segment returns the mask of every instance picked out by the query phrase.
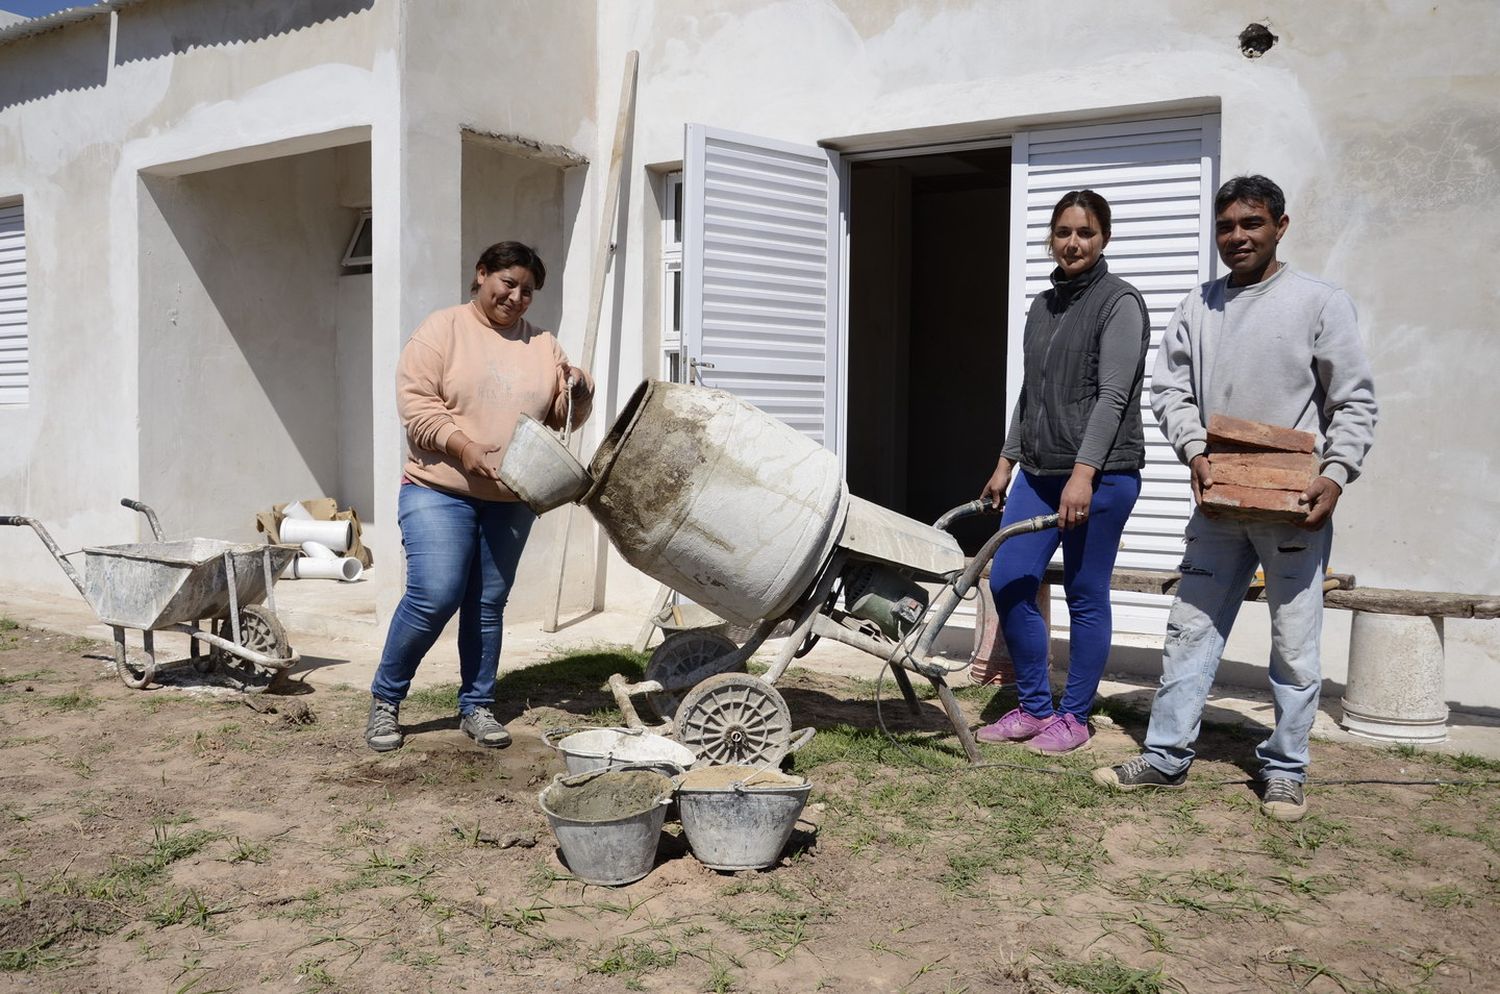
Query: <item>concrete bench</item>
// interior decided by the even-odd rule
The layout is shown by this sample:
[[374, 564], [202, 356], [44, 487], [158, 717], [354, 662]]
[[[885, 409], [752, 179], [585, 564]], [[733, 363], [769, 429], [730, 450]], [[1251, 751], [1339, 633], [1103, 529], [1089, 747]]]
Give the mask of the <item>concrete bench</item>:
[[[1397, 742], [1436, 742], [1445, 740], [1448, 712], [1444, 692], [1443, 619], [1500, 619], [1500, 596], [1358, 587], [1352, 574], [1329, 574], [1325, 582], [1324, 607], [1352, 611], [1348, 672], [1343, 699], [1341, 725], [1354, 734]], [[987, 593], [981, 598], [970, 677], [980, 683], [1006, 682], [1009, 663]], [[1112, 572], [1112, 590], [1167, 595], [1174, 594], [1182, 575], [1175, 571], [1121, 567]], [[1050, 585], [1063, 583], [1063, 567], [1054, 563], [1047, 568], [1038, 601], [1045, 611], [1050, 599]], [[1246, 601], [1265, 600], [1265, 587], [1252, 584], [1246, 595]]]

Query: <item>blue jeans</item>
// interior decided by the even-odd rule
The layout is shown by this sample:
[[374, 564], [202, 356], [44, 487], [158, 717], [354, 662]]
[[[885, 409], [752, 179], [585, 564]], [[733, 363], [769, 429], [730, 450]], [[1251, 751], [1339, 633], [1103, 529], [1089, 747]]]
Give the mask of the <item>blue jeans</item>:
[[405, 482], [400, 489], [397, 513], [407, 565], [406, 590], [391, 620], [383, 652], [371, 688], [372, 696], [397, 705], [406, 697], [415, 671], [456, 610], [459, 614], [458, 644], [461, 680], [459, 706], [461, 713], [492, 706], [502, 638], [503, 610], [514, 580], [518, 562], [535, 516], [523, 503], [479, 500]]
[[[999, 547], [991, 569], [991, 586], [999, 621], [1014, 668], [1021, 708], [1036, 718], [1065, 712], [1087, 721], [1112, 642], [1111, 576], [1125, 524], [1141, 490], [1139, 472], [1100, 472], [1085, 524], [1064, 532], [1054, 529], [1012, 537]], [[1070, 651], [1067, 682], [1060, 706], [1055, 711], [1048, 670], [1050, 631], [1035, 602], [1042, 576], [1060, 541], [1063, 553], [1065, 590], [1070, 614]], [[1032, 517], [1056, 512], [1068, 476], [1038, 476], [1022, 471], [1013, 485], [1004, 508], [1002, 527]]]
[[1196, 510], [1187, 525], [1181, 582], [1168, 619], [1161, 682], [1154, 700], [1143, 754], [1151, 765], [1170, 776], [1186, 770], [1195, 756], [1191, 746], [1200, 732], [1201, 717], [1226, 641], [1257, 565], [1263, 566], [1272, 627], [1269, 679], [1274, 701], [1275, 728], [1256, 748], [1261, 778], [1284, 777], [1303, 782], [1309, 760], [1309, 736], [1316, 715], [1321, 684], [1320, 639], [1323, 614], [1322, 584], [1331, 549], [1331, 526], [1310, 533], [1291, 524], [1211, 518]]

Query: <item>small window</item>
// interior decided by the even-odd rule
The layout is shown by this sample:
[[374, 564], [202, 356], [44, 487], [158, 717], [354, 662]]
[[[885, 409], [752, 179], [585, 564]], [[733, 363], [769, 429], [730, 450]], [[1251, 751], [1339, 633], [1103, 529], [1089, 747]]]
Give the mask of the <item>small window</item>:
[[0, 200], [0, 407], [25, 407], [29, 400], [29, 336], [26, 243], [23, 204], [18, 200]]
[[366, 272], [370, 271], [372, 263], [371, 209], [361, 210], [359, 218], [342, 259], [342, 266], [347, 269]]
[[662, 354], [661, 377], [672, 382], [685, 382], [682, 344], [682, 172], [673, 172], [665, 176], [665, 214], [663, 221], [662, 267], [660, 277], [660, 311], [662, 318], [660, 337]]

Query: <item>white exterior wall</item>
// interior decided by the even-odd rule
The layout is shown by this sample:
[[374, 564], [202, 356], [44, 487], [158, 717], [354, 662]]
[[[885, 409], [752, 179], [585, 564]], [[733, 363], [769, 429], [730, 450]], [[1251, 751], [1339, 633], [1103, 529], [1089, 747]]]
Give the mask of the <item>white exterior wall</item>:
[[[0, 508], [46, 519], [65, 548], [134, 534], [140, 523], [113, 500], [142, 490], [141, 305], [141, 172], [165, 177], [338, 146], [369, 146], [368, 198], [377, 213], [368, 359], [339, 308], [336, 352], [369, 365], [369, 537], [384, 568], [398, 563], [393, 516], [402, 447], [390, 388], [401, 343], [430, 310], [454, 302], [483, 232], [465, 202], [464, 130], [535, 147], [525, 171], [546, 203], [525, 214], [557, 247], [543, 305], [572, 354], [581, 348], [595, 236], [625, 52], [641, 51], [636, 123], [622, 190], [625, 230], [608, 277], [597, 367], [601, 391], [585, 452], [642, 375], [656, 373], [658, 203], [646, 169], [680, 163], [686, 121], [855, 152], [984, 137], [1096, 120], [1218, 112], [1222, 120], [1221, 173], [1265, 172], [1286, 188], [1293, 225], [1283, 253], [1293, 263], [1345, 286], [1361, 310], [1383, 410], [1375, 452], [1340, 507], [1333, 563], [1369, 585], [1500, 592], [1493, 458], [1500, 400], [1488, 387], [1500, 350], [1489, 333], [1500, 299], [1480, 248], [1500, 218], [1500, 116], [1495, 113], [1500, 10], [1488, 2], [1333, 4], [1090, 0], [1062, 8], [1045, 0], [634, 0], [630, 3], [349, 0], [335, 17], [299, 19], [296, 2], [145, 0], [116, 14], [0, 46], [0, 196], [26, 198], [34, 349], [31, 405], [0, 412]], [[1500, 655], [1495, 623], [1448, 623], [1450, 700], [1500, 707], [1490, 674]], [[66, 590], [38, 542], [7, 542], [0, 582]], [[523, 566], [513, 617], [539, 612], [542, 565], [558, 526], [542, 521]], [[610, 563], [609, 606], [643, 610], [655, 586], [614, 558]], [[1229, 660], [1264, 665], [1265, 609], [1250, 606], [1231, 642]], [[1281, 37], [1262, 59], [1243, 58], [1235, 38], [1253, 16]], [[1329, 614], [1327, 674], [1341, 680], [1345, 617]], [[384, 616], [398, 591], [399, 575], [379, 568]], [[588, 542], [575, 542], [570, 576], [587, 566]], [[338, 435], [352, 431], [346, 404]]]
[[[641, 83], [632, 167], [680, 162], [684, 121], [854, 151], [974, 138], [1003, 138], [1021, 129], [1186, 112], [1222, 113], [1222, 175], [1259, 171], [1277, 180], [1287, 192], [1292, 227], [1281, 254], [1294, 264], [1346, 287], [1358, 306], [1377, 380], [1383, 420], [1363, 478], [1350, 487], [1338, 513], [1333, 565], [1368, 585], [1500, 593], [1500, 562], [1493, 537], [1500, 527], [1493, 463], [1500, 399], [1488, 386], [1500, 354], [1490, 329], [1500, 296], [1477, 250], [1500, 219], [1500, 75], [1491, 54], [1500, 42], [1500, 9], [1487, 2], [1354, 4], [1148, 2], [1058, 5], [1042, 0], [928, 2], [800, 0], [704, 3], [698, 0], [600, 4], [600, 77], [608, 80], [629, 48], [641, 52]], [[656, 199], [639, 183], [631, 191], [620, 316], [628, 339], [653, 312]], [[1470, 706], [1500, 706], [1492, 675], [1500, 656], [1500, 624], [1448, 622], [1449, 698]], [[1263, 667], [1270, 629], [1263, 606], [1246, 606], [1225, 659]], [[1330, 611], [1325, 639], [1326, 674], [1342, 681], [1348, 615]], [[1236, 38], [1253, 16], [1281, 38], [1262, 59], [1245, 59]], [[626, 347], [616, 378], [631, 382], [655, 335], [649, 324], [642, 347]], [[624, 604], [651, 585], [620, 582], [610, 590]]]

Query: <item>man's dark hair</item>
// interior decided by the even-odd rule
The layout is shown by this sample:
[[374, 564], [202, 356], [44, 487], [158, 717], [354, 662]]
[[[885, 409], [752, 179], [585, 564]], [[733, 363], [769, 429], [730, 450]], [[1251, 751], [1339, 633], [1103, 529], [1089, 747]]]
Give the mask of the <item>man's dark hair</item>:
[[1278, 222], [1285, 214], [1285, 196], [1280, 187], [1267, 177], [1260, 175], [1241, 176], [1230, 179], [1219, 188], [1214, 198], [1214, 212], [1216, 216], [1232, 204], [1239, 201], [1257, 203], [1267, 208], [1273, 222]]

